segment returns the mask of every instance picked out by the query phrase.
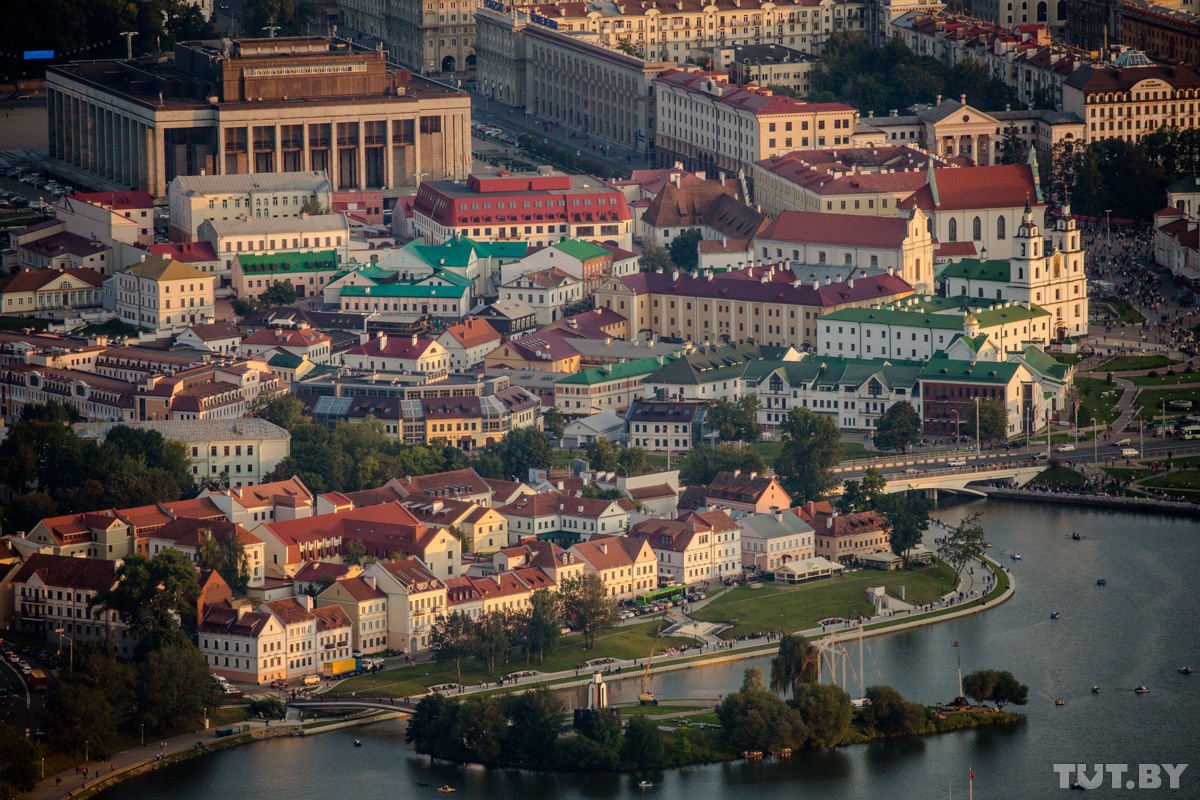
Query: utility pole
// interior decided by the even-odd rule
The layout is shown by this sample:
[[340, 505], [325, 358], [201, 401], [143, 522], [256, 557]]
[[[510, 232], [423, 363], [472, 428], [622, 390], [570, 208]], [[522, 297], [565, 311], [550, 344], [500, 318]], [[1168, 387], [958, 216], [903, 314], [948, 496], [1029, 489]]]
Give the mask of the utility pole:
[[119, 35], [125, 37], [127, 42], [127, 59], [132, 61], [132, 37], [139, 35], [139, 32], [135, 31], [125, 31], [118, 34]]
[[270, 38], [275, 38], [277, 31], [281, 29], [281, 26], [275, 25], [270, 25], [266, 26], [263, 26], [261, 30], [268, 31]]
[[1091, 418], [1093, 427], [1092, 431], [1094, 447], [1094, 465], [1098, 463], [1098, 438], [1097, 421], [1095, 417]]

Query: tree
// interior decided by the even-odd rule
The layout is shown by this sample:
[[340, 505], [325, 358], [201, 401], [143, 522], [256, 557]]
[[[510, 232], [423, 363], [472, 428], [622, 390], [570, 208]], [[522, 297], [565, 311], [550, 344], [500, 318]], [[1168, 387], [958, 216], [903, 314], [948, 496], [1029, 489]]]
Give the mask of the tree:
[[962, 682], [964, 695], [975, 700], [978, 705], [982, 705], [984, 701], [991, 699], [994, 691], [998, 684], [999, 676], [995, 670], [986, 669], [973, 672], [963, 677]]
[[[987, 398], [978, 401], [978, 407], [979, 427], [981, 432], [980, 441], [1001, 441], [1007, 439], [1008, 427], [1008, 413], [1003, 401], [997, 398]], [[975, 438], [976, 434], [975, 415], [968, 412], [967, 419], [963, 427], [964, 435]]]
[[615, 601], [610, 598], [600, 576], [594, 573], [588, 573], [575, 578], [565, 578], [560, 585], [560, 595], [562, 612], [568, 627], [583, 634], [585, 649], [594, 649], [596, 636], [614, 625], [618, 618]]
[[236, 594], [244, 594], [248, 588], [250, 577], [250, 569], [249, 560], [236, 526], [221, 528], [214, 526], [214, 531], [201, 538], [198, 547], [198, 567], [215, 570]]
[[100, 689], [70, 683], [65, 685], [47, 702], [46, 721], [49, 731], [57, 742], [70, 752], [78, 755], [84, 753], [85, 745], [90, 743], [93, 753], [105, 752], [114, 739], [116, 732], [116, 716], [111, 704]]
[[288, 430], [293, 431], [305, 423], [311, 423], [312, 419], [304, 416], [304, 404], [294, 394], [283, 393], [279, 394], [259, 395], [250, 402], [248, 412], [250, 416], [258, 417]]
[[699, 445], [692, 449], [687, 456], [678, 463], [681, 481], [686, 485], [697, 486], [707, 486], [719, 472], [731, 472], [738, 470], [744, 473], [765, 471], [766, 464], [761, 455], [756, 450], [744, 449], [727, 443], [713, 447]]
[[893, 404], [879, 416], [873, 436], [874, 445], [880, 449], [906, 452], [908, 448], [920, 442], [922, 438], [921, 420], [916, 410], [909, 401], [901, 401]]
[[901, 557], [907, 565], [909, 551], [920, 541], [929, 524], [929, 513], [933, 502], [918, 491], [910, 491], [879, 496], [874, 507], [884, 516], [892, 551]]
[[343, 562], [347, 565], [355, 566], [361, 565], [366, 553], [365, 543], [359, 538], [349, 539], [346, 545], [343, 555]]
[[260, 716], [264, 719], [284, 719], [286, 715], [286, 708], [282, 701], [278, 698], [273, 696], [267, 696], [251, 701], [250, 708], [251, 715]]
[[887, 478], [875, 467], [870, 467], [865, 471], [861, 481], [851, 480], [843, 481], [843, 494], [834, 501], [836, 506], [840, 513], [853, 513], [875, 509], [876, 501], [882, 497], [887, 484]]
[[1027, 148], [1014, 121], [1010, 121], [1009, 125], [1005, 128], [1003, 138], [1000, 143], [999, 163], [1005, 165], [1017, 165], [1025, 163], [1027, 159]]
[[750, 394], [733, 401], [720, 397], [710, 408], [707, 416], [709, 425], [718, 432], [720, 439], [725, 442], [740, 441], [751, 443], [758, 441], [761, 435], [761, 426], [756, 417], [761, 405], [757, 395]]
[[423, 697], [417, 704], [405, 730], [405, 739], [407, 743], [412, 744], [418, 753], [449, 759], [461, 759], [462, 755], [461, 740], [455, 740], [453, 732], [454, 725], [462, 706], [458, 700], [435, 693]]
[[566, 709], [558, 694], [545, 686], [539, 686], [529, 691], [507, 696], [507, 716], [511, 724], [506, 744], [510, 756], [518, 761], [533, 764], [550, 764], [554, 757], [554, 750], [561, 732]]
[[784, 748], [799, 749], [808, 738], [808, 730], [800, 714], [777, 696], [767, 691], [763, 685], [761, 667], [746, 668], [742, 690], [730, 694], [717, 706], [716, 711], [729, 743], [738, 750], [778, 752]]
[[297, 292], [295, 286], [289, 281], [276, 281], [259, 294], [258, 299], [262, 306], [287, 306], [297, 301]]
[[451, 733], [467, 752], [469, 759], [486, 764], [494, 764], [503, 747], [508, 730], [508, 723], [504, 714], [500, 698], [485, 696], [472, 696], [463, 703], [461, 710], [456, 716]]
[[31, 790], [39, 780], [39, 766], [42, 756], [42, 747], [38, 742], [25, 736], [19, 729], [9, 724], [0, 722], [0, 791], [10, 787], [20, 791]]
[[689, 229], [676, 235], [670, 243], [669, 248], [670, 260], [674, 265], [683, 269], [694, 270], [698, 265], [699, 260], [698, 245], [702, 238], [701, 230], [697, 229]]
[[555, 406], [551, 406], [543, 413], [543, 429], [553, 442], [558, 442], [563, 438], [565, 431], [565, 422], [562, 412]]
[[321, 216], [330, 214], [331, 210], [328, 206], [324, 206], [313, 196], [308, 199], [301, 205], [301, 214], [307, 214], [311, 216]]
[[584, 453], [591, 468], [598, 471], [607, 472], [615, 472], [619, 463], [620, 447], [609, 442], [605, 436], [598, 436], [584, 445]]
[[796, 686], [790, 703], [800, 714], [809, 730], [808, 744], [818, 749], [828, 749], [837, 745], [849, 729], [853, 714], [853, 706], [850, 696], [841, 688], [835, 685], [812, 682]]
[[917, 733], [922, 729], [927, 715], [924, 708], [919, 705], [906, 701], [893, 687], [877, 685], [867, 688], [864, 694], [867, 702], [864, 717], [869, 728], [890, 735], [904, 735]]
[[939, 551], [940, 556], [955, 570], [955, 585], [968, 563], [982, 558], [984, 539], [984, 531], [980, 521], [981, 513], [976, 512], [949, 530]]
[[650, 472], [651, 468], [646, 450], [640, 447], [621, 447], [618, 454], [618, 467], [622, 470], [626, 477], [635, 477]]
[[132, 664], [117, 660], [115, 648], [111, 642], [106, 640], [102, 642], [81, 639], [74, 644], [69, 673], [60, 674], [60, 679], [72, 684], [101, 691], [111, 706], [115, 708], [127, 705], [134, 697], [134, 676]]
[[835, 486], [837, 480], [831, 470], [840, 462], [842, 451], [839, 428], [831, 416], [815, 414], [811, 409], [792, 407], [781, 426], [783, 445], [781, 452], [775, 463], [776, 474], [795, 504], [818, 500]]
[[626, 54], [636, 58], [640, 58], [642, 53], [633, 45], [629, 37], [620, 37], [617, 41], [617, 49]]
[[530, 469], [547, 469], [551, 466], [553, 448], [549, 438], [541, 431], [533, 429], [516, 429], [507, 433], [498, 445], [494, 446], [503, 464], [506, 479], [525, 479]]
[[316, 20], [316, 6], [313, 0], [247, 0], [243, 6], [242, 23], [242, 34], [251, 37], [261, 37], [266, 35], [262, 28], [269, 25], [276, 25], [280, 27], [278, 34], [282, 36], [295, 36], [308, 34], [308, 25]]
[[772, 658], [770, 665], [770, 687], [772, 691], [780, 693], [790, 693], [794, 695], [799, 685], [818, 680], [817, 667], [817, 655], [815, 649], [804, 636], [797, 634], [785, 634], [780, 640], [779, 652]]
[[494, 675], [498, 664], [507, 661], [507, 656], [510, 644], [509, 633], [509, 617], [504, 611], [493, 611], [486, 614], [478, 621], [478, 643], [475, 655], [483, 665], [489, 675]]
[[535, 589], [530, 598], [530, 607], [523, 617], [524, 629], [521, 633], [521, 648], [528, 660], [532, 656], [536, 655], [539, 665], [546, 655], [553, 652], [561, 633], [559, 598], [557, 594], [545, 588]]
[[429, 636], [430, 649], [433, 651], [437, 664], [454, 662], [457, 681], [461, 683], [461, 660], [474, 655], [478, 652], [479, 642], [478, 624], [462, 611], [455, 611], [443, 617], [433, 624]]
[[138, 709], [142, 722], [161, 733], [175, 726], [200, 719], [207, 708], [216, 708], [217, 696], [205, 656], [189, 641], [168, 644], [149, 653], [139, 667]]
[[643, 715], [638, 715], [631, 718], [626, 729], [621, 750], [622, 763], [638, 769], [656, 768], [664, 765], [665, 757], [665, 744], [663, 735], [656, 724]]
[[4, 523], [4, 530], [16, 532], [20, 531], [29, 532], [40, 520], [58, 515], [57, 506], [52, 498], [44, 492], [34, 492], [15, 496], [3, 509]]
[[639, 267], [641, 271], [647, 272], [662, 271], [666, 269], [670, 262], [670, 256], [666, 248], [657, 245], [653, 245], [644, 249], [639, 259]]
[[1001, 710], [1008, 704], [1022, 706], [1027, 704], [1029, 687], [1021, 683], [1008, 671], [1002, 671], [998, 673], [996, 685], [991, 693], [991, 698], [997, 708]]
[[184, 642], [179, 627], [179, 618], [195, 617], [195, 607], [190, 599], [199, 596], [199, 583], [195, 567], [185, 554], [175, 548], [168, 548], [149, 560], [140, 555], [128, 555], [115, 573], [116, 584], [112, 589], [99, 591], [89, 603], [89, 609], [94, 615], [105, 609], [117, 612], [128, 625], [131, 636], [139, 640], [137, 651], [140, 656], [164, 644]]

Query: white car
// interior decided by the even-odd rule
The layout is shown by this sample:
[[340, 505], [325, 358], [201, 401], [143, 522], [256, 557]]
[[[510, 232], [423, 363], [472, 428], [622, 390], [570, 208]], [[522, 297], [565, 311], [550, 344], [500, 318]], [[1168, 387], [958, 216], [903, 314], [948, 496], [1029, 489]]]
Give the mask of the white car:
[[1064, 444], [1057, 448], [1058, 452], [1073, 452], [1077, 448], [1072, 444]]
[[31, 668], [29, 664], [25, 661], [21, 661], [18, 665], [20, 671], [24, 674], [28, 674], [31, 672]]

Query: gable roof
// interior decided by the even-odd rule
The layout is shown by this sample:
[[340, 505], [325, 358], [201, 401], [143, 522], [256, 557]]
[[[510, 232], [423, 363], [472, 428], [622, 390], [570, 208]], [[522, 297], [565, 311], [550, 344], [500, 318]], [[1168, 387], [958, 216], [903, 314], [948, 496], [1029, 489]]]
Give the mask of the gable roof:
[[63, 269], [43, 269], [25, 270], [0, 279], [0, 293], [12, 293], [37, 291], [64, 277], [69, 277], [83, 282], [93, 287], [101, 287], [104, 281], [104, 276], [94, 270], [83, 268], [67, 268]]
[[299, 602], [297, 598], [289, 598], [264, 602], [260, 608], [265, 607], [277, 616], [285, 625], [301, 623], [314, 619], [314, 614]]
[[418, 493], [434, 497], [454, 497], [479, 494], [489, 495], [491, 490], [487, 483], [471, 468], [430, 474], [419, 476], [412, 476], [397, 480], [398, 484], [411, 494]]
[[11, 583], [27, 583], [35, 573], [45, 585], [64, 588], [79, 589], [96, 592], [111, 589], [115, 583], [116, 562], [103, 559], [79, 558], [39, 553], [31, 555], [12, 579]]
[[140, 278], [146, 278], [157, 282], [204, 279], [212, 279], [213, 275], [204, 273], [188, 264], [182, 263], [163, 256], [152, 256], [130, 266], [125, 271]]
[[355, 601], [362, 602], [385, 598], [386, 594], [358, 575], [358, 577], [337, 579], [336, 583], [346, 591]]
[[1044, 206], [1039, 179], [1032, 164], [1019, 164], [935, 169], [930, 172], [924, 186], [900, 204], [902, 209], [920, 208], [925, 211], [1023, 207], [1027, 203]]
[[825, 243], [852, 246], [887, 248], [901, 248], [908, 234], [908, 220], [901, 218], [871, 218], [869, 224], [865, 224], [862, 216], [815, 212], [785, 210], [758, 235], [756, 239], [800, 243]]
[[766, 476], [760, 476], [755, 473], [730, 472], [722, 471], [717, 474], [710, 483], [706, 492], [706, 497], [731, 502], [756, 504], [772, 485], [776, 483], [774, 479]]
[[445, 333], [452, 337], [457, 343], [465, 349], [469, 349], [494, 342], [500, 342], [500, 335], [486, 320], [473, 317], [468, 317], [467, 319], [445, 329]]

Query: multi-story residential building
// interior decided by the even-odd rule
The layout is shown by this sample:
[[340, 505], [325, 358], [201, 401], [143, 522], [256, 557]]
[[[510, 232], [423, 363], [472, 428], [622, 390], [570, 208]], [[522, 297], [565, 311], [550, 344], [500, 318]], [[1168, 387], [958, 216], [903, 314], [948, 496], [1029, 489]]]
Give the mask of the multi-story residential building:
[[[1169, 268], [1179, 282], [1195, 290], [1200, 288], [1200, 236], [1197, 232], [1197, 223], [1195, 217], [1177, 207], [1169, 206], [1154, 213], [1154, 251], [1156, 264]], [[1193, 201], [1181, 201], [1190, 205]]]
[[811, 53], [777, 44], [752, 44], [733, 48], [728, 64], [720, 64], [718, 68], [727, 69], [731, 80], [738, 86], [750, 83], [765, 87], [780, 86], [788, 88], [805, 95], [810, 91], [809, 76], [815, 64], [819, 63], [819, 59]]
[[1179, 7], [1193, 4], [1184, 2], [1159, 3], [1146, 0], [1124, 0], [1121, 4], [1121, 44], [1145, 53], [1149, 58], [1170, 63], [1187, 64], [1200, 64], [1200, 17], [1195, 10]]
[[564, 237], [603, 241], [628, 249], [632, 240], [632, 216], [623, 194], [593, 177], [540, 172], [536, 174], [493, 176], [470, 175], [464, 183], [435, 180], [422, 182], [413, 205], [413, 234], [425, 242], [439, 244], [456, 235], [505, 241], [521, 241], [544, 247]]
[[545, 247], [531, 250], [524, 258], [506, 265], [500, 269], [500, 280], [503, 285], [524, 274], [553, 268], [557, 268], [583, 283], [583, 293], [588, 295], [613, 274], [614, 250], [592, 242], [569, 239], [563, 239]]
[[703, 423], [707, 404], [699, 402], [656, 402], [638, 399], [631, 406], [626, 417], [629, 429], [629, 445], [653, 452], [666, 452], [669, 458], [671, 453], [683, 456], [700, 443], [703, 432]]
[[[378, 589], [387, 595], [387, 627], [388, 649], [414, 655], [427, 649], [430, 644], [429, 637], [433, 624], [447, 612], [447, 584], [440, 579], [417, 557], [398, 561], [378, 561], [367, 566], [363, 573], [363, 578], [374, 578]], [[447, 576], [448, 581], [457, 576]]]
[[628, 538], [648, 542], [657, 560], [659, 585], [686, 585], [719, 580], [742, 572], [740, 528], [723, 510], [713, 510], [706, 512], [687, 511], [676, 520], [650, 519], [638, 523], [629, 530]]
[[479, 311], [478, 316], [486, 320], [503, 337], [517, 337], [533, 331], [536, 326], [534, 310], [522, 301], [513, 300], [503, 301], [498, 300]]
[[191, 266], [160, 257], [151, 257], [118, 272], [113, 276], [115, 307], [118, 318], [141, 329], [149, 329], [161, 338], [184, 332], [190, 325], [213, 323], [215, 313], [214, 276], [203, 273]]
[[294, 597], [265, 602], [256, 610], [272, 617], [283, 627], [285, 648], [282, 658], [284, 663], [284, 679], [289, 680], [320, 672], [322, 665], [322, 656], [318, 647], [318, 618], [315, 612], [315, 599], [307, 595], [299, 595]]
[[332, 209], [333, 191], [325, 171], [280, 171], [255, 174], [237, 174], [177, 175], [168, 186], [171, 240], [178, 242], [197, 241], [201, 224], [206, 221], [248, 220], [254, 218], [280, 218], [301, 216], [306, 208]]
[[[552, 330], [508, 340], [485, 356], [484, 364], [486, 369], [531, 370], [559, 373], [574, 373], [580, 368], [581, 354], [570, 344], [576, 337], [561, 330]], [[528, 307], [523, 300], [521, 306]]]
[[654, 551], [647, 541], [623, 535], [598, 535], [589, 540], [570, 545], [569, 551], [584, 563], [585, 573], [599, 575], [610, 598], [616, 600], [628, 599], [658, 588], [657, 561]]
[[540, 326], [550, 325], [564, 315], [564, 309], [581, 301], [584, 297], [583, 283], [557, 267], [548, 268], [526, 273], [505, 284], [500, 287], [500, 297], [504, 300], [513, 299], [522, 300], [534, 309], [536, 322]]
[[316, 643], [319, 663], [322, 674], [330, 674], [324, 669], [337, 662], [351, 658], [353, 654], [352, 637], [355, 625], [342, 608], [335, 606], [321, 608], [314, 608], [312, 612], [317, 619]]
[[450, 326], [438, 337], [437, 342], [446, 350], [449, 370], [459, 371], [473, 368], [483, 363], [484, 357], [501, 342], [501, 335], [485, 320], [468, 316], [464, 321]]
[[321, 332], [306, 328], [293, 329], [277, 328], [266, 328], [243, 337], [240, 342], [239, 353], [248, 358], [269, 359], [273, 354], [282, 353], [302, 357], [319, 364], [328, 362], [331, 357], [331, 337]]
[[28, 314], [96, 307], [102, 305], [104, 277], [102, 273], [88, 269], [37, 269], [25, 270], [0, 279], [0, 313]]
[[337, 250], [305, 251], [262, 254], [236, 254], [231, 257], [227, 253], [224, 261], [230, 265], [229, 271], [232, 287], [237, 297], [244, 299], [254, 299], [277, 283], [290, 283], [296, 291], [298, 297], [322, 297], [325, 286], [341, 274]]
[[351, 622], [353, 648], [365, 654], [376, 653], [388, 649], [388, 596], [377, 587], [377, 579], [373, 576], [358, 576], [336, 580], [316, 596], [317, 608], [333, 606], [340, 608]]
[[751, 239], [767, 225], [768, 218], [746, 202], [745, 189], [740, 182], [721, 175], [719, 180], [696, 180], [683, 182], [677, 173], [648, 204], [641, 214], [641, 237], [645, 245], [670, 245], [674, 237], [690, 230], [699, 230], [702, 240]]
[[[247, 263], [272, 265], [274, 261], [282, 261], [284, 265], [274, 269], [280, 271], [296, 267], [294, 260], [290, 261], [285, 257], [290, 256], [303, 262], [331, 261], [326, 251], [333, 251], [335, 263], [324, 270], [337, 271], [337, 262], [346, 261], [350, 240], [348, 219], [343, 215], [325, 214], [312, 216], [273, 218], [253, 218], [226, 220], [204, 220], [198, 228], [198, 241], [209, 242], [223, 263], [225, 271], [233, 277], [237, 260], [247, 258]], [[319, 294], [323, 284], [308, 284], [309, 294]], [[260, 270], [269, 273], [272, 267], [268, 266]], [[243, 267], [243, 272], [251, 271]]]
[[1200, 97], [1200, 68], [1190, 65], [1156, 66], [1132, 66], [1085, 67], [1073, 74], [1064, 84], [1063, 111], [1077, 115], [1085, 121], [1084, 142], [1089, 143], [1109, 138], [1137, 141], [1161, 128], [1193, 128], [1198, 126], [1198, 101]]
[[640, 359], [587, 369], [559, 379], [555, 383], [555, 406], [567, 417], [586, 416], [603, 412], [622, 412], [643, 395], [643, 380], [675, 359], [669, 354]]
[[524, 34], [529, 22], [529, 12], [525, 9], [511, 4], [506, 5], [496, 0], [485, 0], [475, 9], [475, 49], [480, 89], [491, 101], [517, 107], [526, 107], [526, 50]]
[[827, 501], [808, 503], [794, 510], [802, 520], [814, 529], [816, 555], [836, 563], [847, 564], [854, 563], [860, 555], [890, 552], [890, 538], [887, 521], [883, 516], [872, 511], [846, 514], [840, 514], [831, 507]]
[[768, 346], [807, 349], [816, 345], [816, 322], [821, 315], [841, 308], [879, 305], [911, 295], [913, 287], [893, 272], [835, 282], [827, 273], [823, 284], [816, 278], [812, 285], [803, 284], [796, 273], [780, 264], [746, 270], [685, 274], [678, 272], [648, 272], [612, 279], [595, 294], [595, 306], [609, 308], [628, 319], [631, 336], [649, 335], [691, 342], [741, 344], [749, 341]]
[[[313, 515], [315, 502], [313, 494], [297, 476], [286, 480], [243, 487], [231, 487], [219, 490], [204, 489], [198, 497], [208, 499], [221, 510], [230, 521], [240, 524], [267, 541], [258, 531], [261, 524], [268, 522], [282, 522], [307, 518]], [[270, 546], [266, 550], [268, 563], [282, 563], [282, 559], [272, 558]], [[303, 547], [298, 547], [295, 556], [310, 555]], [[281, 573], [275, 572], [274, 577], [280, 577]]]
[[261, 685], [288, 678], [288, 661], [286, 627], [277, 617], [262, 610], [254, 611], [247, 605], [241, 605], [236, 608], [219, 604], [208, 607], [198, 626], [198, 646], [213, 673], [229, 680]]
[[779, 509], [768, 513], [760, 513], [740, 518], [737, 523], [741, 530], [742, 565], [745, 569], [756, 572], [772, 572], [790, 561], [810, 559], [816, 555], [813, 528], [801, 519], [799, 515], [788, 510]]
[[1105, 52], [1110, 46], [1123, 42], [1123, 0], [1066, 0], [1066, 13], [1065, 40], [1071, 45], [1091, 51]]
[[17, 268], [23, 270], [62, 269], [90, 269], [102, 275], [110, 275], [114, 267], [113, 248], [102, 241], [90, 239], [65, 229], [60, 221], [54, 220], [44, 224], [45, 228], [30, 226], [23, 235], [13, 235], [10, 239], [16, 252]]
[[50, 156], [57, 169], [112, 188], [139, 189], [163, 198], [175, 176], [325, 171], [334, 190], [382, 189], [390, 193], [415, 184], [419, 175], [460, 179], [470, 172], [469, 96], [387, 66], [385, 53], [356, 50], [320, 37], [176, 42], [173, 59], [154, 55], [132, 60], [105, 59], [60, 64], [47, 71]]
[[404, 502], [406, 506], [421, 523], [436, 527], [454, 528], [459, 532], [466, 549], [473, 553], [485, 555], [492, 553], [508, 545], [508, 522], [506, 517], [497, 510], [471, 502], [452, 499], [434, 499], [423, 496], [415, 496]]
[[607, 500], [565, 495], [557, 492], [547, 492], [539, 494], [522, 495], [513, 502], [497, 509], [508, 521], [509, 544], [516, 544], [527, 537], [564, 544], [585, 541], [603, 535], [620, 535], [628, 529], [630, 512], [634, 510], [633, 504], [626, 499]]
[[760, 476], [756, 472], [743, 473], [739, 469], [731, 472], [719, 471], [704, 491], [704, 505], [713, 508], [745, 512], [751, 514], [764, 513], [778, 509], [791, 508], [791, 498], [774, 477]]
[[449, 357], [445, 348], [433, 339], [421, 339], [415, 334], [409, 337], [390, 336], [380, 333], [365, 343], [343, 353], [344, 365], [351, 369], [387, 372], [409, 372], [446, 373], [450, 368]]
[[55, 204], [55, 217], [66, 224], [67, 230], [77, 235], [111, 245], [114, 241], [131, 245], [148, 246], [154, 243], [154, 202], [149, 193], [142, 191], [117, 191], [115, 192], [75, 193], [63, 196]]
[[807, 103], [773, 93], [766, 88], [738, 87], [730, 85], [727, 74], [691, 69], [668, 71], [653, 82], [657, 107], [656, 152], [660, 165], [669, 165], [679, 160], [689, 170], [704, 170], [712, 174], [722, 171], [732, 174], [749, 169], [754, 162], [798, 149], [851, 146], [858, 113], [853, 107], [839, 103]]
[[250, 586], [262, 586], [264, 577], [264, 545], [262, 540], [247, 531], [241, 526], [222, 519], [199, 519], [184, 517], [178, 517], [145, 535], [145, 553], [152, 558], [168, 548], [178, 550], [198, 565], [203, 545], [208, 538], [226, 542], [229, 537], [236, 537], [246, 556], [246, 568]]
[[124, 658], [131, 657], [137, 641], [129, 636], [128, 627], [116, 612], [102, 606], [94, 609], [91, 605], [98, 593], [112, 590], [117, 582], [115, 561], [101, 558], [78, 558], [62, 555], [33, 553], [11, 579], [14, 601], [11, 627], [17, 631], [52, 642], [59, 641], [59, 633], [75, 641], [108, 641], [113, 644], [118, 655]]
[[384, 283], [367, 280], [365, 285], [347, 285], [340, 289], [337, 296], [341, 311], [348, 313], [362, 312], [371, 315], [375, 321], [385, 324], [409, 324], [427, 316], [436, 317], [447, 322], [461, 320], [472, 308], [474, 293], [474, 282], [448, 271], [440, 270], [429, 276], [412, 281], [394, 280]]
[[786, 261], [801, 265], [827, 266], [841, 270], [841, 276], [849, 281], [869, 275], [880, 275], [890, 270], [920, 292], [931, 292], [934, 288], [934, 244], [925, 215], [918, 208], [909, 217], [883, 218], [866, 223], [861, 217], [848, 214], [808, 211], [784, 211], [753, 239], [754, 255], [767, 263]]

